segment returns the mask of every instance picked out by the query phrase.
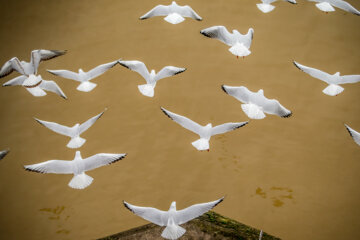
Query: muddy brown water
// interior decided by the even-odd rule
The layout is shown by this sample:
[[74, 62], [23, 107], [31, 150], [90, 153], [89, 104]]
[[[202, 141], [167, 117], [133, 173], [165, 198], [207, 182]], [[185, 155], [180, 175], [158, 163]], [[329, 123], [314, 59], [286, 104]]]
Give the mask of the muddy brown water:
[[[1, 33], [0, 65], [15, 56], [28, 61], [32, 49], [68, 49], [67, 55], [40, 64], [39, 73], [44, 79], [55, 80], [68, 97], [67, 101], [52, 93], [37, 99], [20, 87], [0, 88], [0, 149], [10, 148], [11, 152], [0, 163], [0, 239], [95, 239], [147, 223], [123, 207], [122, 200], [138, 205], [151, 206], [167, 210], [172, 200], [176, 200], [178, 208], [227, 196], [225, 201], [214, 209], [221, 214], [285, 239], [360, 239], [359, 147], [352, 140], [342, 124], [346, 123], [360, 132], [360, 84], [347, 84], [343, 93], [334, 98], [321, 93], [326, 84], [303, 73], [292, 65], [292, 60], [333, 73], [339, 71], [343, 74], [360, 74], [360, 17], [341, 10], [328, 14], [319, 11], [312, 2], [300, 1], [296, 6], [280, 1], [273, 12], [264, 14], [258, 10], [253, 0], [203, 1], [178, 1], [181, 5], [190, 4], [204, 20], [200, 22], [188, 18], [179, 25], [171, 25], [159, 17], [141, 21], [137, 19], [160, 2], [166, 4], [171, 1], [108, 0], [98, 1], [44, 1], [1, 1], [0, 29]], [[95, 125], [82, 135], [88, 141], [80, 149], [84, 158], [100, 152], [119, 153], [127, 152], [129, 156], [115, 164], [97, 169], [87, 173], [95, 179], [91, 186], [81, 191], [69, 188], [70, 175], [45, 175], [23, 171], [23, 165], [54, 159], [72, 160], [76, 151], [66, 148], [67, 138], [54, 133], [37, 123], [32, 117], [71, 126], [103, 111], [106, 106], [107, 111]], [[221, 84], [247, 87], [253, 91], [264, 89], [265, 96], [278, 99], [284, 106], [293, 111], [293, 116], [287, 120], [271, 115], [262, 120], [251, 120], [247, 126], [226, 134], [213, 137], [210, 142], [210, 152], [199, 152], [190, 144], [198, 137], [174, 123], [159, 110], [160, 106], [204, 124], [248, 120], [237, 100], [225, 94], [221, 89]], [[91, 93], [78, 92], [76, 82], [51, 75], [45, 69], [88, 70], [96, 66], [119, 58], [144, 61], [149, 69], [158, 70], [167, 65], [188, 68], [184, 73], [160, 81], [155, 90], [155, 98], [147, 98], [139, 93], [137, 85], [145, 83], [140, 75], [118, 65], [92, 82], [99, 84]], [[244, 59], [236, 59], [221, 42], [207, 38], [199, 34], [200, 29], [220, 24], [243, 33], [253, 26], [255, 32], [251, 48], [252, 54]], [[0, 80], [2, 84], [19, 74], [14, 73]], [[360, 1], [348, 0], [353, 5], [360, 10]]]

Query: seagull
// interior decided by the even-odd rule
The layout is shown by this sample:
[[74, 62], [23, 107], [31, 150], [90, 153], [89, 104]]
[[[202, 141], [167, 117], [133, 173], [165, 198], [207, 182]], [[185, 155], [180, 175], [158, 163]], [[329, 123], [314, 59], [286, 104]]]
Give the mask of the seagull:
[[144, 63], [139, 61], [119, 61], [119, 64], [129, 69], [138, 73], [146, 80], [147, 84], [142, 85], [138, 85], [138, 88], [140, 92], [144, 95], [148, 97], [153, 97], [154, 95], [154, 89], [158, 80], [178, 74], [183, 72], [187, 69], [185, 68], [180, 68], [172, 66], [167, 66], [163, 68], [156, 74], [155, 70], [151, 70], [150, 74]]
[[259, 236], [259, 240], [262, 240], [263, 232], [261, 229]]
[[203, 20], [202, 19], [191, 7], [187, 5], [185, 6], [179, 6], [174, 0], [171, 5], [159, 5], [155, 7], [154, 8], [144, 15], [140, 17], [140, 21], [151, 17], [158, 16], [167, 16], [163, 19], [166, 21], [173, 24], [177, 24], [182, 22], [186, 19], [183, 17], [189, 17], [199, 21]]
[[352, 13], [356, 15], [360, 15], [360, 11], [354, 8], [352, 5], [345, 1], [341, 0], [309, 0], [307, 1], [317, 2], [316, 7], [322, 11], [326, 12], [326, 13], [335, 11], [334, 7], [336, 7], [348, 12]]
[[185, 117], [169, 111], [161, 107], [161, 110], [171, 119], [183, 127], [199, 135], [201, 138], [191, 143], [196, 149], [201, 151], [205, 150], [209, 151], [209, 142], [210, 138], [214, 135], [221, 134], [234, 130], [248, 124], [248, 122], [227, 123], [213, 127], [211, 123], [209, 123], [205, 126], [202, 126], [195, 122]]
[[230, 46], [229, 51], [233, 54], [238, 57], [243, 57], [247, 56], [251, 53], [250, 48], [252, 41], [254, 32], [253, 28], [249, 28], [248, 32], [244, 35], [240, 34], [238, 30], [233, 30], [233, 33], [228, 32], [228, 30], [223, 26], [214, 26], [201, 30], [200, 33], [207, 37], [211, 38], [215, 38], [219, 40], [229, 46]]
[[10, 80], [3, 84], [3, 87], [8, 86], [14, 86], [18, 85], [22, 86], [35, 97], [41, 97], [47, 95], [46, 91], [44, 90], [49, 91], [55, 93], [65, 99], [67, 99], [66, 95], [63, 92], [59, 86], [53, 81], [43, 80], [41, 76], [42, 75], [35, 76], [37, 75], [31, 74], [29, 76], [25, 75], [22, 75]]
[[106, 110], [106, 108], [104, 111], [97, 115], [91, 118], [85, 122], [81, 124], [77, 123], [73, 127], [69, 127], [58, 124], [59, 123], [45, 121], [35, 118], [35, 120], [44, 126], [57, 133], [67, 136], [71, 138], [67, 145], [68, 148], [80, 148], [86, 141], [86, 139], [80, 137], [80, 135], [88, 129], [103, 115]]
[[82, 83], [77, 87], [77, 91], [89, 92], [94, 89], [97, 85], [98, 84], [92, 83], [89, 81], [101, 75], [114, 66], [118, 63], [118, 61], [114, 61], [112, 62], [100, 65], [87, 72], [85, 72], [80, 68], [77, 73], [71, 71], [65, 70], [46, 70], [49, 72], [55, 75], [65, 78], [77, 81]]
[[9, 150], [2, 150], [4, 151], [0, 151], [0, 161], [2, 159], [8, 154]]
[[120, 160], [124, 158], [128, 154], [118, 154], [100, 153], [84, 159], [82, 157], [80, 151], [76, 151], [74, 160], [70, 161], [58, 160], [51, 160], [37, 164], [29, 165], [24, 166], [25, 170], [41, 173], [67, 174], [74, 174], [74, 176], [68, 185], [72, 188], [77, 189], [83, 189], [89, 186], [92, 182], [93, 178], [85, 174], [85, 172], [107, 165], [109, 165]]
[[[261, 0], [262, 2], [261, 4], [257, 4], [258, 9], [262, 11], [263, 13], [267, 13], [272, 11], [272, 10], [276, 7], [270, 4], [273, 3], [277, 1], [278, 0]], [[294, 0], [284, 0], [292, 4], [296, 4], [298, 3]]]
[[243, 103], [241, 106], [243, 110], [248, 117], [252, 119], [262, 119], [266, 117], [264, 113], [277, 115], [284, 118], [290, 117], [292, 114], [292, 112], [281, 105], [277, 100], [273, 99], [269, 99], [265, 97], [262, 88], [257, 92], [253, 92], [244, 87], [245, 86], [235, 87], [224, 85], [222, 86], [223, 91], [231, 96], [235, 97], [238, 100]]
[[176, 210], [176, 202], [174, 201], [172, 202], [168, 211], [159, 210], [155, 208], [149, 207], [143, 207], [132, 205], [123, 200], [124, 206], [136, 215], [137, 215], [148, 221], [160, 226], [166, 226], [161, 235], [163, 238], [172, 240], [180, 238], [186, 231], [185, 229], [179, 226], [207, 212], [223, 201], [224, 197], [212, 202], [196, 204], [184, 209], [180, 210]]
[[329, 84], [323, 91], [324, 94], [331, 96], [335, 96], [341, 93], [344, 89], [343, 87], [339, 86], [339, 84], [355, 83], [360, 81], [360, 75], [346, 75], [340, 76], [340, 75], [339, 71], [332, 75], [329, 74], [317, 69], [308, 67], [300, 64], [294, 61], [293, 60], [294, 65], [299, 69], [313, 77], [321, 80]]
[[23, 75], [27, 75], [28, 76], [32, 74], [36, 75], [39, 64], [42, 61], [48, 60], [65, 54], [67, 50], [45, 50], [41, 49], [43, 50], [33, 50], [31, 53], [31, 58], [30, 62], [21, 61], [16, 57], [14, 57], [5, 63], [2, 67], [0, 71], [0, 78], [8, 75], [14, 71], [14, 70], [18, 72]]
[[351, 136], [355, 142], [356, 143], [359, 145], [360, 145], [360, 133], [351, 128], [347, 125], [345, 123], [345, 126]]

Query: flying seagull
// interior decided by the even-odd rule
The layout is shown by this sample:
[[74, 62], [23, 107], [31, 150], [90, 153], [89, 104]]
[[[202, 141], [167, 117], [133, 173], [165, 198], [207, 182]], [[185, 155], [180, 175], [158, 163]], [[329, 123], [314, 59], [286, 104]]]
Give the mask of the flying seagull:
[[54, 93], [60, 96], [65, 99], [67, 99], [66, 95], [63, 92], [59, 86], [53, 81], [43, 80], [41, 76], [42, 75], [35, 76], [37, 75], [31, 74], [29, 76], [25, 75], [22, 75], [10, 80], [3, 84], [3, 87], [8, 86], [15, 86], [17, 85], [22, 86], [35, 97], [41, 97], [46, 95], [48, 94], [44, 91], [49, 91]]
[[32, 74], [36, 75], [38, 67], [41, 61], [43, 61], [51, 59], [65, 54], [67, 50], [45, 50], [41, 49], [43, 50], [33, 50], [31, 53], [31, 58], [30, 62], [21, 61], [16, 57], [14, 57], [5, 63], [2, 67], [0, 71], [0, 78], [8, 75], [14, 71], [14, 70], [18, 72], [23, 75], [27, 75], [28, 76]]
[[158, 80], [178, 74], [183, 72], [187, 69], [185, 68], [180, 68], [172, 66], [167, 66], [163, 68], [156, 74], [155, 70], [151, 70], [150, 74], [144, 63], [139, 61], [119, 61], [120, 65], [121, 65], [129, 69], [138, 73], [146, 80], [147, 84], [142, 85], [138, 85], [138, 88], [140, 92], [144, 95], [148, 97], [153, 97], [154, 95], [154, 89]]
[[351, 137], [352, 137], [356, 144], [360, 145], [360, 133], [351, 128], [347, 125], [345, 123], [345, 126], [349, 133]]
[[81, 124], [77, 123], [73, 127], [69, 127], [58, 124], [59, 123], [45, 121], [35, 118], [35, 120], [44, 126], [57, 133], [67, 136], [71, 138], [67, 145], [68, 148], [80, 148], [86, 141], [86, 139], [80, 137], [80, 135], [88, 129], [102, 116], [106, 109], [104, 111], [97, 115], [91, 118], [85, 122]]
[[0, 151], [0, 160], [4, 158], [9, 152], [9, 150], [2, 150], [4, 151]]
[[160, 226], [166, 226], [161, 235], [163, 238], [172, 240], [180, 238], [186, 231], [185, 229], [179, 226], [207, 212], [223, 201], [224, 197], [212, 202], [196, 204], [184, 209], [180, 210], [176, 210], [176, 201], [172, 202], [168, 211], [159, 210], [155, 208], [149, 207], [141, 207], [133, 205], [123, 201], [124, 206], [135, 214], [139, 216], [148, 221]]
[[352, 13], [356, 15], [360, 15], [360, 11], [354, 8], [352, 5], [345, 1], [341, 0], [309, 0], [307, 1], [317, 2], [316, 7], [322, 11], [326, 12], [331, 12], [335, 11], [334, 7], [336, 7], [348, 12]]
[[243, 35], [236, 30], [233, 30], [231, 34], [224, 26], [214, 26], [201, 30], [200, 33], [207, 37], [217, 39], [229, 46], [230, 46], [229, 51], [233, 54], [238, 57], [243, 57], [247, 56], [251, 53], [250, 48], [252, 42], [254, 31], [252, 28], [249, 28], [247, 34]]
[[191, 143], [196, 149], [201, 151], [204, 150], [209, 150], [209, 143], [211, 136], [228, 132], [234, 130], [243, 126], [247, 124], [248, 122], [227, 123], [212, 127], [212, 123], [208, 123], [206, 126], [202, 126], [195, 122], [185, 117], [169, 111], [161, 107], [161, 110], [171, 119], [183, 127], [199, 135], [201, 138]]
[[89, 81], [101, 75], [114, 66], [118, 63], [118, 61], [114, 61], [112, 62], [100, 65], [94, 68], [87, 72], [85, 72], [80, 68], [77, 73], [71, 71], [65, 70], [46, 70], [49, 72], [55, 75], [65, 78], [77, 81], [81, 83], [77, 88], [77, 90], [85, 92], [89, 92], [94, 89], [97, 85], [98, 84], [92, 83]]
[[[271, 12], [271, 11], [276, 7], [270, 4], [273, 3], [277, 1], [278, 0], [261, 0], [262, 2], [261, 4], [257, 4], [258, 9], [265, 13]], [[294, 0], [284, 0], [292, 4], [296, 4], [298, 3]]]
[[25, 165], [24, 167], [26, 170], [40, 173], [69, 174], [74, 174], [74, 176], [68, 185], [72, 188], [79, 189], [83, 189], [92, 184], [93, 178], [85, 174], [85, 172], [107, 165], [109, 165], [120, 160], [124, 158], [128, 154], [118, 154], [100, 153], [84, 159], [82, 157], [80, 151], [76, 151], [74, 160], [70, 161], [58, 160], [51, 160], [44, 162], [36, 164], [30, 165]]
[[189, 17], [199, 21], [203, 20], [202, 19], [191, 7], [187, 5], [185, 6], [179, 6], [174, 0], [171, 5], [159, 5], [155, 7], [144, 15], [140, 17], [140, 21], [151, 17], [158, 16], [167, 16], [163, 19], [166, 21], [173, 24], [177, 24], [182, 22], [185, 20], [184, 17]]
[[344, 89], [343, 87], [339, 86], [339, 84], [355, 83], [360, 81], [360, 75], [346, 75], [340, 76], [339, 72], [334, 73], [336, 74], [331, 75], [320, 70], [302, 65], [294, 61], [294, 65], [299, 69], [313, 77], [321, 80], [329, 84], [323, 91], [324, 94], [331, 96], [335, 96], [341, 93]]
[[222, 86], [223, 91], [243, 103], [241, 106], [243, 110], [249, 118], [254, 119], [262, 119], [266, 117], [264, 113], [277, 115], [284, 118], [290, 117], [292, 114], [292, 112], [281, 105], [277, 100], [273, 99], [269, 99], [265, 97], [262, 88], [257, 92], [253, 92], [244, 87], [245, 86], [235, 87], [224, 85]]

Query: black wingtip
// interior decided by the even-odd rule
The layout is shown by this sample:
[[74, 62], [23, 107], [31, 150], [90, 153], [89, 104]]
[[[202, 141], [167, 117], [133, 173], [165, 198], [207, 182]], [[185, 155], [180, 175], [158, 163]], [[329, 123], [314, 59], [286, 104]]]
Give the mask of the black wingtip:
[[129, 211], [133, 212], [133, 211], [123, 199], [123, 204]]
[[218, 205], [219, 204], [224, 200], [225, 196], [220, 199], [219, 200], [214, 206], [214, 207]]
[[298, 66], [296, 61], [293, 60], [293, 64], [300, 70], [302, 71], [302, 69]]
[[224, 83], [223, 85], [221, 85], [222, 90], [227, 94], [228, 94], [228, 93], [225, 88], [224, 85], [225, 87]]
[[26, 171], [39, 173], [43, 174], [45, 173], [41, 171], [28, 168], [25, 166], [24, 167], [24, 168]]
[[120, 61], [117, 62], [122, 66], [126, 67], [126, 68], [130, 69], [128, 66]]
[[288, 118], [292, 116], [293, 114], [290, 110], [290, 113], [286, 115], [280, 116], [283, 118]]
[[200, 31], [201, 34], [209, 38], [211, 38], [211, 36], [205, 32], [204, 31]]
[[344, 124], [347, 130], [352, 138], [354, 137], [348, 126], [345, 124]]
[[163, 107], [160, 107], [161, 111], [168, 117], [172, 120], [174, 120], [172, 118], [166, 111]]

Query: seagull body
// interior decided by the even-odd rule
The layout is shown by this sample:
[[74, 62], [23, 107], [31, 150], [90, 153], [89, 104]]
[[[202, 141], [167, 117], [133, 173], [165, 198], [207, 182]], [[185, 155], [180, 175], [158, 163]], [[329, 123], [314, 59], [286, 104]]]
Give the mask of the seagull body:
[[167, 16], [163, 19], [166, 21], [173, 24], [177, 24], [182, 22], [186, 19], [183, 17], [189, 17], [199, 21], [203, 20], [202, 19], [191, 7], [187, 5], [185, 6], [180, 6], [174, 1], [173, 0], [172, 4], [167, 6], [163, 5], [159, 5], [155, 7], [147, 13], [141, 17], [140, 16], [140, 20], [143, 20], [151, 17], [158, 16]]
[[[277, 1], [278, 0], [261, 0], [262, 2], [261, 4], [257, 4], [258, 9], [265, 13], [271, 12], [271, 11], [276, 7], [270, 4]], [[297, 4], [295, 0], [284, 0], [286, 1], [293, 4]]]
[[186, 231], [185, 229], [179, 226], [207, 212], [223, 201], [224, 197], [212, 202], [196, 204], [184, 209], [180, 210], [176, 210], [176, 201], [172, 202], [170, 207], [168, 211], [162, 211], [155, 208], [147, 207], [141, 207], [133, 205], [123, 201], [125, 207], [137, 215], [148, 221], [160, 226], [167, 226], [164, 230], [161, 235], [164, 238], [174, 240], [180, 238]]
[[138, 88], [140, 92], [144, 95], [148, 97], [153, 97], [154, 95], [154, 89], [158, 80], [178, 74], [185, 71], [187, 69], [185, 68], [180, 68], [171, 66], [167, 66], [163, 68], [156, 74], [155, 70], [151, 70], [151, 72], [149, 72], [147, 68], [143, 62], [137, 61], [119, 61], [120, 65], [121, 65], [129, 69], [138, 73], [145, 79], [147, 83], [143, 85], [139, 85]]
[[41, 97], [47, 95], [46, 91], [44, 90], [48, 91], [53, 92], [65, 99], [67, 99], [66, 95], [63, 92], [59, 86], [53, 81], [43, 80], [41, 76], [42, 75], [35, 76], [37, 75], [31, 74], [29, 76], [25, 75], [22, 75], [10, 80], [2, 85], [4, 86], [2, 87], [9, 86], [15, 86], [17, 85], [22, 86], [35, 97]]
[[249, 118], [254, 119], [262, 119], [266, 117], [265, 113], [277, 115], [284, 118], [290, 117], [292, 114], [292, 112], [281, 105], [277, 100], [273, 99], [269, 99], [265, 97], [262, 88], [257, 92], [253, 92], [249, 90], [243, 86], [239, 87], [235, 87], [223, 85], [222, 86], [223, 91], [231, 96], [235, 97], [238, 100], [243, 103], [241, 106], [243, 110]]
[[31, 58], [30, 62], [21, 61], [16, 57], [13, 58], [6, 62], [2, 67], [0, 71], [0, 78], [8, 75], [14, 71], [14, 70], [18, 72], [23, 75], [27, 75], [28, 76], [32, 74], [36, 75], [38, 67], [41, 61], [48, 60], [65, 54], [66, 52], [67, 51], [57, 50], [33, 50], [31, 53]]
[[0, 151], [0, 161], [2, 159], [8, 154], [9, 150], [2, 150], [4, 151]]
[[118, 61], [114, 61], [112, 62], [100, 65], [87, 72], [85, 72], [80, 68], [77, 73], [71, 71], [65, 70], [46, 70], [49, 72], [55, 75], [65, 78], [77, 81], [82, 83], [77, 87], [77, 90], [85, 92], [89, 92], [94, 89], [97, 85], [98, 84], [92, 83], [89, 81], [101, 75], [114, 66], [118, 63]]
[[74, 174], [74, 176], [68, 185], [72, 188], [79, 189], [83, 189], [92, 184], [93, 178], [85, 174], [85, 172], [98, 168], [102, 166], [108, 165], [118, 161], [124, 158], [127, 154], [118, 154], [100, 153], [84, 159], [82, 157], [80, 151], [76, 151], [75, 157], [73, 161], [56, 160], [52, 160], [36, 164], [23, 166], [26, 170], [31, 171], [42, 173], [67, 174]]
[[228, 30], [223, 26], [214, 26], [201, 30], [200, 33], [207, 37], [217, 39], [224, 43], [230, 47], [229, 51], [233, 54], [238, 57], [243, 57], [247, 56], [251, 53], [250, 48], [252, 42], [254, 30], [251, 27], [248, 31], [247, 34], [243, 35], [236, 30], [233, 30], [233, 33], [228, 32]]
[[202, 126], [195, 122], [185, 117], [169, 111], [161, 107], [161, 110], [171, 119], [183, 127], [199, 135], [200, 139], [191, 143], [196, 149], [201, 151], [204, 150], [209, 150], [209, 143], [211, 136], [228, 132], [234, 130], [243, 126], [249, 122], [227, 123], [213, 127], [211, 122], [204, 126]]
[[330, 85], [324, 89], [323, 93], [330, 96], [335, 96], [341, 93], [344, 89], [343, 87], [339, 86], [339, 84], [355, 83], [360, 81], [360, 75], [346, 75], [340, 76], [340, 75], [339, 71], [332, 75], [317, 69], [305, 66], [298, 63], [294, 61], [293, 63], [297, 68], [313, 77], [321, 80]]
[[347, 125], [345, 123], [345, 126], [351, 136], [355, 142], [356, 144], [360, 145], [360, 133], [351, 128]]
[[80, 148], [86, 141], [86, 139], [80, 137], [80, 135], [88, 129], [102, 116], [105, 111], [103, 111], [103, 112], [91, 118], [85, 122], [81, 124], [78, 123], [71, 127], [64, 126], [54, 122], [49, 122], [41, 120], [34, 118], [38, 122], [42, 125], [59, 134], [67, 136], [71, 138], [67, 145], [68, 148]]
[[352, 13], [356, 15], [360, 15], [360, 11], [354, 8], [352, 5], [345, 1], [341, 0], [309, 0], [307, 1], [317, 2], [316, 7], [322, 11], [327, 12], [331, 12], [335, 11], [334, 7], [336, 7], [348, 12]]

